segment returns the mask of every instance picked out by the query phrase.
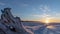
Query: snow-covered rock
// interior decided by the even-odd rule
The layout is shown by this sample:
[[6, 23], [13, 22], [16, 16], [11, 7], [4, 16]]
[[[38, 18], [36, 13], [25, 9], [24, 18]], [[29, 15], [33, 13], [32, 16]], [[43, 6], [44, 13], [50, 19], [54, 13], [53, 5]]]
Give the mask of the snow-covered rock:
[[29, 34], [25, 29], [22, 23], [21, 24], [21, 19], [19, 17], [15, 17], [12, 15], [10, 10], [12, 9], [10, 8], [3, 8], [5, 9], [1, 10], [2, 14], [1, 13], [0, 25], [0, 34]]

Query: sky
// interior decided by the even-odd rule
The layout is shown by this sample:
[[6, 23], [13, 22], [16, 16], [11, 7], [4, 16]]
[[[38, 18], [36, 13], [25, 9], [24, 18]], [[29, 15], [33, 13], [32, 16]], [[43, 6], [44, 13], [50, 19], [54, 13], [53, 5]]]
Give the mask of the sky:
[[[0, 10], [2, 9], [7, 7], [11, 8], [11, 11], [14, 16], [17, 16], [21, 18], [21, 20], [28, 21], [45, 21], [56, 22], [60, 22], [60, 0], [0, 0]], [[0, 12], [0, 16], [1, 14], [1, 10]]]

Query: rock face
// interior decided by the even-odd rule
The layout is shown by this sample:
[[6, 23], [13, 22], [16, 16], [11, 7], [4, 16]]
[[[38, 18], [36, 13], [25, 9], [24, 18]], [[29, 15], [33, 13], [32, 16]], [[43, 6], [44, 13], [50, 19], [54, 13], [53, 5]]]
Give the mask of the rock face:
[[0, 34], [29, 34], [24, 28], [22, 22], [21, 24], [21, 19], [19, 17], [15, 17], [11, 14], [10, 10], [12, 9], [10, 8], [3, 8], [5, 9], [1, 10], [2, 14], [1, 13], [0, 25]]

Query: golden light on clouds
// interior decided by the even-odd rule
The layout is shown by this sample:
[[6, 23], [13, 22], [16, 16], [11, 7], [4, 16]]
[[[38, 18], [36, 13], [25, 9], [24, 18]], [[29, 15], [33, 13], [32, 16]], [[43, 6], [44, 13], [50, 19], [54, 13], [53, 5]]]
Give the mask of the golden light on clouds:
[[54, 18], [56, 19], [51, 19], [50, 22], [56, 22], [54, 23], [59, 22], [60, 22], [60, 19], [58, 19]]
[[60, 23], [60, 19], [56, 19], [55, 17], [55, 19], [49, 18], [48, 19], [44, 18], [45, 19], [41, 19], [41, 22], [49, 24], [47, 23]]
[[42, 21], [40, 22], [46, 23], [46, 24], [50, 23], [50, 18], [44, 18], [40, 20]]

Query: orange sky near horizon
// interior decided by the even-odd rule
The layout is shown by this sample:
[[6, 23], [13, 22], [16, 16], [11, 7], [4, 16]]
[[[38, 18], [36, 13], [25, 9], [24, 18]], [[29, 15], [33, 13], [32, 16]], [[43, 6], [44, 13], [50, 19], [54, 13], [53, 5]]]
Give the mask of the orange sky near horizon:
[[[60, 23], [60, 19], [47, 19], [48, 22], [50, 23], [54, 22], [55, 23]], [[43, 22], [47, 22], [46, 21], [46, 19], [42, 19], [39, 21]]]

